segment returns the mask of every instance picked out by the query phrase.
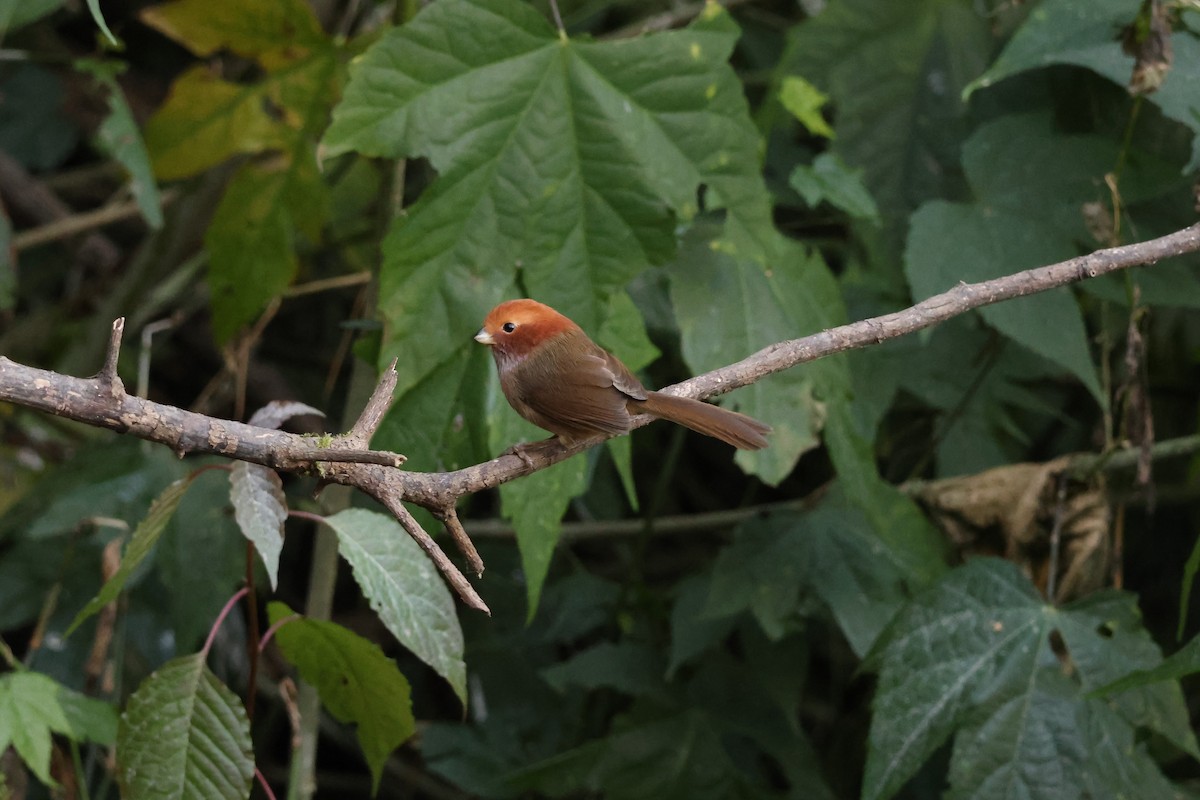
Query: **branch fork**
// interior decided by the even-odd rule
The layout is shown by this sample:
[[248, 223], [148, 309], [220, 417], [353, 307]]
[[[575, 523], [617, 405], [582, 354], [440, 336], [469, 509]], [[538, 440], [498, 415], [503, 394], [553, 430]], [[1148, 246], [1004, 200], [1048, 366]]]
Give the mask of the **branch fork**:
[[[480, 575], [484, 567], [455, 511], [458, 499], [552, 465], [600, 442], [600, 438], [566, 447], [559, 443], [528, 449], [523, 458], [512, 454], [452, 472], [424, 473], [396, 469], [405, 460], [400, 454], [369, 450], [369, 442], [389, 408], [397, 381], [395, 361], [386, 369], [357, 421], [346, 434], [332, 438], [326, 446], [315, 446], [311, 438], [254, 425], [217, 419], [127, 395], [116, 370], [124, 319], [115, 321], [103, 367], [94, 378], [82, 379], [22, 365], [0, 356], [0, 400], [167, 445], [181, 456], [190, 452], [213, 453], [289, 472], [319, 472], [323, 480], [355, 487], [382, 503], [417, 542], [468, 606], [487, 612], [487, 607], [468, 581], [403, 505], [412, 502], [429, 510], [441, 521], [463, 554], [470, 570]], [[1153, 240], [1102, 250], [1066, 261], [975, 284], [962, 283], [903, 310], [770, 345], [743, 360], [665, 388], [681, 396], [703, 399], [736, 389], [793, 366], [833, 354], [878, 343], [937, 324], [972, 309], [1175, 256], [1200, 251], [1200, 223]], [[634, 428], [649, 423], [650, 417], [635, 418]]]

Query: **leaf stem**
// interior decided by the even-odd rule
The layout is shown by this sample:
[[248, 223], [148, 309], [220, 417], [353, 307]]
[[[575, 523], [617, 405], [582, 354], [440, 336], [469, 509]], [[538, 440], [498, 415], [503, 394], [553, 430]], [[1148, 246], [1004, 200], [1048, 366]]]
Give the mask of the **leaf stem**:
[[248, 589], [244, 586], [229, 599], [215, 620], [204, 645], [201, 652], [203, 653], [205, 660], [210, 651], [217, 632], [227, 616], [239, 600], [248, 593]]
[[559, 35], [560, 39], [565, 42], [567, 38], [564, 25], [560, 11], [558, 7], [557, 0], [549, 0], [549, 3]]
[[302, 617], [300, 614], [292, 614], [269, 627], [262, 637], [258, 647], [259, 652], [262, 652], [278, 630], [286, 624]]
[[259, 768], [255, 766], [255, 775], [265, 795], [271, 800], [276, 800], [276, 797], [267, 781]]

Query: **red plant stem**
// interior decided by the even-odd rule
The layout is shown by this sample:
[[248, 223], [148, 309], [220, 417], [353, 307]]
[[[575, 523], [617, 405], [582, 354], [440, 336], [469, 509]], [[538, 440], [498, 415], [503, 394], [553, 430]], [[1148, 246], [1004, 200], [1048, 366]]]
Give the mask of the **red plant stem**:
[[255, 771], [255, 775], [266, 796], [271, 800], [277, 800], [273, 792], [261, 771], [256, 766]]
[[304, 615], [298, 614], [292, 614], [269, 627], [263, 636], [258, 646], [259, 652], [263, 651], [277, 630], [288, 623], [294, 620], [300, 619]]
[[243, 587], [230, 598], [225, 605], [214, 622], [206, 641], [201, 651], [206, 659], [209, 652], [215, 639], [216, 634], [226, 617], [238, 601], [249, 592], [247, 588]]
[[326, 520], [324, 516], [317, 514], [300, 510], [288, 509], [288, 516], [294, 518], [307, 520], [317, 524], [325, 524]]

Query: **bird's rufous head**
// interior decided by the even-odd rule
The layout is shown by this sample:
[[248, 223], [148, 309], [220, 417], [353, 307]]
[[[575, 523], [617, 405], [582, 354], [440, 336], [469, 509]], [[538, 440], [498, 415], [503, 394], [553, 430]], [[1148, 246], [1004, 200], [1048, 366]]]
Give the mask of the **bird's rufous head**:
[[573, 321], [546, 305], [530, 299], [519, 299], [502, 302], [492, 309], [484, 320], [483, 326], [474, 339], [492, 347], [499, 354], [510, 357], [519, 357], [526, 354], [543, 342], [561, 333], [580, 329]]

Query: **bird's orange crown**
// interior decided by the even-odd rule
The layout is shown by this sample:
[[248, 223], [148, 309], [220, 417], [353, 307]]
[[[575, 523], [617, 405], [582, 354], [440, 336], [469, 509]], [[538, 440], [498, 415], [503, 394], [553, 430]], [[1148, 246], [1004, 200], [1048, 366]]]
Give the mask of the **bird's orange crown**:
[[548, 339], [567, 331], [579, 330], [579, 326], [568, 318], [546, 305], [530, 299], [517, 299], [500, 303], [489, 312], [476, 339], [495, 348], [506, 355], [517, 356], [527, 353]]

